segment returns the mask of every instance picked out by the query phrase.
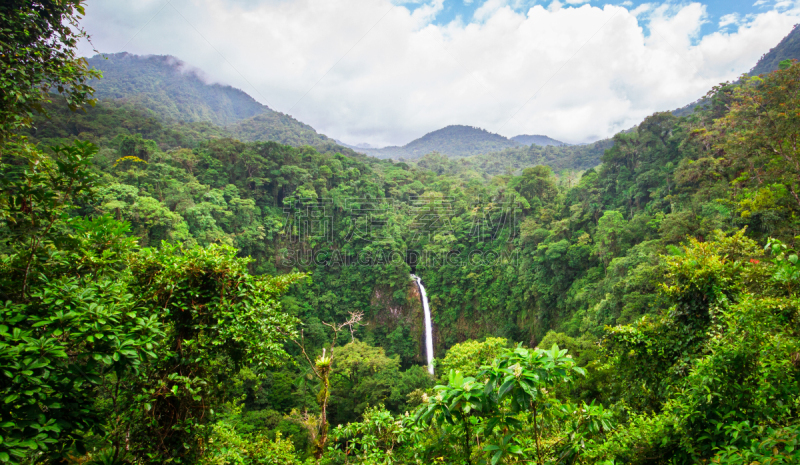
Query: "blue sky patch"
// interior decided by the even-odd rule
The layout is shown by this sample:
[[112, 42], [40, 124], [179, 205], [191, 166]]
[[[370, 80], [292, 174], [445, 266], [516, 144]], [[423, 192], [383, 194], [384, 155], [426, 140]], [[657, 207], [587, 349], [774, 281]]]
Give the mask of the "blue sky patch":
[[[767, 11], [792, 2], [777, 0], [707, 0], [698, 2], [706, 6], [707, 18], [700, 31], [701, 36], [718, 31], [735, 31], [740, 24], [747, 22], [750, 15]], [[474, 12], [489, 0], [444, 0], [443, 10], [439, 12], [433, 22], [439, 25], [447, 24], [459, 18], [463, 23], [478, 22], [474, 17]], [[677, 7], [695, 2], [628, 0], [590, 0], [579, 3], [570, 3], [566, 0], [561, 0], [563, 7], [579, 7], [587, 4], [597, 7], [601, 7], [608, 4], [624, 6], [632, 10], [644, 4], [649, 4], [655, 7], [667, 4]], [[535, 5], [541, 5], [546, 8], [551, 5], [552, 0], [510, 0], [506, 3], [518, 12], [525, 12]], [[422, 6], [424, 1], [401, 1], [404, 7], [412, 11]], [[649, 33], [645, 24], [641, 24], [645, 29], [645, 33]]]

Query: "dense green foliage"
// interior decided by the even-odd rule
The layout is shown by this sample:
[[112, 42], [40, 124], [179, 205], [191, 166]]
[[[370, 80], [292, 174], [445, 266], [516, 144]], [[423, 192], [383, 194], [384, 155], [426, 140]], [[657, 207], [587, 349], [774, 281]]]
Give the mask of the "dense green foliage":
[[[3, 130], [14, 135], [3, 147], [0, 191], [0, 461], [16, 463], [391, 464], [569, 464], [798, 463], [800, 424], [800, 268], [796, 240], [800, 233], [800, 96], [800, 64], [785, 63], [777, 72], [712, 89], [704, 109], [685, 118], [659, 112], [608, 143], [582, 147], [527, 147], [501, 151], [496, 164], [483, 154], [456, 161], [430, 154], [411, 164], [374, 159], [331, 145], [294, 147], [273, 142], [242, 142], [214, 124], [162, 121], [130, 102], [108, 101], [85, 113], [72, 113], [61, 99], [45, 106], [52, 118], [35, 117], [31, 130], [22, 131], [18, 119], [3, 120]], [[422, 310], [411, 272], [423, 277], [433, 317], [438, 380], [423, 367]], [[567, 156], [578, 164], [557, 165]], [[69, 77], [80, 86], [84, 74]], [[602, 151], [602, 165], [590, 165]]]
[[318, 133], [310, 126], [299, 121], [288, 115], [277, 112], [266, 112], [266, 113], [247, 119], [239, 121], [226, 127], [228, 133], [243, 141], [274, 141], [287, 145], [298, 146], [310, 145], [324, 150], [325, 147], [336, 147], [338, 151], [343, 149], [331, 139], [324, 135]]
[[244, 363], [275, 364], [284, 353], [281, 343], [284, 334], [294, 332], [295, 320], [278, 310], [277, 295], [299, 276], [288, 275], [273, 279], [253, 277], [246, 272], [247, 260], [236, 258], [234, 249], [223, 246], [189, 249], [166, 245], [161, 250], [141, 249], [129, 235], [130, 225], [107, 216], [83, 217], [74, 212], [96, 194], [97, 177], [89, 168], [96, 149], [91, 143], [76, 142], [73, 146], [53, 146], [49, 158], [27, 145], [11, 147], [4, 154], [2, 194], [6, 205], [2, 226], [2, 277], [0, 292], [4, 301], [0, 334], [3, 402], [0, 459], [31, 457], [64, 457], [83, 450], [94, 435], [103, 435], [111, 444], [116, 458], [123, 449], [158, 461], [171, 456], [193, 456], [197, 448], [184, 446], [203, 424], [201, 420], [214, 404], [225, 398], [224, 382]]
[[[321, 455], [326, 447], [339, 448], [338, 436], [316, 429], [322, 420], [334, 425], [357, 421], [368, 412], [397, 415], [420, 404], [431, 382], [420, 365], [421, 308], [407, 274], [413, 269], [424, 278], [431, 299], [438, 356], [459, 342], [491, 335], [529, 344], [556, 342], [569, 350], [588, 374], [555, 391], [555, 398], [536, 423], [528, 412], [515, 437], [475, 438], [499, 447], [490, 451], [465, 445], [463, 424], [447, 433], [467, 461], [489, 452], [506, 461], [521, 454], [549, 457], [608, 457], [627, 462], [626, 447], [649, 447], [640, 430], [621, 429], [603, 449], [590, 448], [587, 441], [607, 436], [611, 419], [649, 430], [661, 440], [682, 435], [659, 430], [672, 417], [651, 417], [676, 403], [674, 391], [687, 382], [694, 360], [710, 352], [704, 332], [710, 323], [708, 293], [717, 291], [726, 303], [741, 293], [737, 278], [749, 265], [715, 269], [709, 261], [699, 272], [725, 281], [725, 289], [713, 281], [697, 289], [659, 290], [661, 280], [679, 263], [665, 259], [687, 237], [726, 239], [714, 231], [738, 232], [738, 243], [745, 243], [742, 228], [763, 245], [770, 235], [791, 243], [796, 233], [797, 190], [792, 139], [798, 126], [783, 108], [792, 105], [800, 67], [793, 66], [768, 78], [720, 88], [711, 95], [717, 106], [684, 120], [665, 113], [651, 116], [632, 133], [616, 135], [599, 168], [557, 178], [544, 165], [523, 169], [519, 175], [473, 176], [433, 169], [434, 160], [452, 166], [450, 160], [428, 156], [414, 166], [265, 143], [243, 143], [226, 138], [206, 140], [186, 127], [150, 125], [145, 138], [135, 124], [121, 129], [106, 124], [134, 114], [124, 107], [106, 106], [103, 118], [82, 117], [92, 132], [83, 132], [101, 146], [93, 167], [106, 184], [83, 209], [130, 222], [132, 232], [145, 247], [165, 241], [207, 246], [222, 241], [255, 260], [249, 268], [256, 273], [310, 272], [314, 280], [292, 290], [284, 302], [285, 310], [305, 323], [303, 345], [313, 362], [307, 366], [297, 349], [287, 345], [298, 364], [248, 374], [237, 421], [227, 419], [219, 434], [232, 428], [240, 438], [252, 437], [256, 424], [292, 440], [297, 453]], [[473, 376], [500, 354], [496, 347], [486, 352], [468, 342], [451, 350], [439, 365]], [[345, 321], [351, 311], [363, 312], [364, 321], [331, 363], [319, 355], [332, 339], [324, 323]], [[700, 444], [656, 451], [664, 460], [710, 458], [716, 449]], [[330, 199], [330, 210], [323, 210], [330, 234], [303, 223], [304, 211]], [[70, 138], [55, 118], [37, 130], [36, 137], [53, 144]], [[407, 452], [420, 460], [445, 453], [447, 441]], [[758, 258], [752, 243], [745, 252], [721, 252], [714, 256]], [[553, 414], [580, 410], [569, 401], [592, 413], [584, 420]], [[648, 346], [641, 358], [630, 359], [628, 342]], [[651, 347], [642, 337], [667, 341], [670, 349]], [[439, 222], [419, 221], [434, 212]], [[492, 416], [477, 416], [478, 428]], [[324, 365], [324, 378], [311, 374]], [[357, 434], [346, 447], [359, 447]], [[572, 438], [585, 438], [577, 450]], [[635, 326], [607, 330], [621, 323]], [[592, 344], [603, 340], [604, 352]], [[325, 388], [315, 397], [321, 379]]]
[[612, 140], [602, 140], [591, 144], [570, 146], [543, 146], [534, 144], [526, 147], [509, 148], [502, 151], [471, 156], [459, 159], [452, 159], [437, 153], [430, 153], [416, 161], [417, 165], [441, 175], [456, 176], [466, 180], [473, 179], [489, 180], [493, 177], [500, 175], [519, 174], [524, 168], [539, 165], [547, 166], [567, 179], [568, 188], [577, 180], [577, 172], [596, 167], [600, 162], [605, 150], [614, 145]]
[[[225, 128], [206, 122], [174, 122], [162, 120], [156, 112], [120, 101], [108, 100], [98, 102], [93, 108], [89, 108], [84, 112], [72, 112], [56, 98], [54, 103], [45, 104], [43, 108], [48, 114], [47, 118], [35, 117], [33, 127], [24, 132], [36, 141], [50, 142], [77, 138], [91, 140], [103, 146], [116, 143], [111, 141], [114, 137], [134, 136], [138, 135], [145, 139], [153, 140], [162, 151], [182, 147], [193, 148], [199, 143], [215, 139], [230, 138], [232, 133], [230, 128]], [[285, 144], [295, 146], [304, 146], [314, 143], [317, 150], [324, 153], [342, 152], [352, 157], [361, 158], [365, 157], [326, 139], [306, 141], [294, 132], [277, 128], [273, 134]], [[260, 128], [267, 131], [270, 127]]]
[[50, 91], [55, 90], [63, 96], [68, 106], [74, 110], [91, 101], [92, 88], [86, 83], [98, 74], [88, 69], [86, 60], [77, 58], [75, 48], [77, 41], [86, 36], [77, 23], [84, 11], [81, 0], [57, 1], [49, 0], [37, 1], [9, 0], [0, 5], [0, 29], [3, 35], [0, 44], [0, 143], [20, 129], [30, 125], [31, 119], [36, 112], [42, 113], [42, 104], [48, 101]]

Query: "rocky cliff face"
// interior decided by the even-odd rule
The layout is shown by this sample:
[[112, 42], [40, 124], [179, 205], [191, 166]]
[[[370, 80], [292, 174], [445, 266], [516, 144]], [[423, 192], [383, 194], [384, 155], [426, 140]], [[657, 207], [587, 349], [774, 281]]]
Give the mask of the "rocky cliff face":
[[[426, 358], [424, 338], [424, 316], [419, 291], [415, 283], [409, 280], [406, 290], [406, 302], [400, 305], [393, 297], [393, 290], [387, 287], [374, 288], [371, 301], [372, 312], [367, 322], [367, 331], [375, 333], [394, 334], [408, 338], [411, 343], [407, 344], [414, 349], [411, 359], [414, 363], [426, 363]], [[434, 330], [434, 344], [437, 338]]]

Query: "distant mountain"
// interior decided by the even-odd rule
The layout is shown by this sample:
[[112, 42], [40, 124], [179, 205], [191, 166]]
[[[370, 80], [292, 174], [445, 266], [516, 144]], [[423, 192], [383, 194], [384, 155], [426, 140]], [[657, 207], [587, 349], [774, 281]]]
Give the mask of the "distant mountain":
[[403, 148], [415, 158], [419, 157], [434, 151], [454, 157], [461, 157], [502, 150], [506, 148], [514, 147], [520, 144], [497, 134], [491, 133], [483, 129], [470, 126], [452, 125], [427, 134], [407, 144]]
[[452, 157], [466, 157], [479, 154], [499, 151], [521, 145], [517, 142], [477, 127], [458, 125], [452, 125], [429, 133], [401, 147], [392, 146], [379, 149], [357, 148], [362, 152], [379, 158], [406, 159], [413, 160], [430, 153], [435, 152]]
[[88, 59], [89, 64], [103, 72], [103, 79], [95, 80], [90, 84], [95, 88], [95, 96], [101, 99], [120, 99], [154, 111], [165, 119], [190, 122], [206, 121], [221, 125], [225, 125], [261, 114], [270, 110], [243, 91], [226, 85], [210, 84], [203, 78], [202, 72], [171, 56], [140, 56], [123, 52], [109, 55], [97, 55]]
[[103, 79], [91, 81], [97, 98], [146, 109], [153, 112], [166, 122], [208, 122], [223, 127], [225, 132], [243, 141], [274, 141], [293, 146], [310, 145], [314, 146], [331, 145], [333, 140], [317, 132], [310, 126], [282, 113], [276, 112], [258, 102], [243, 91], [226, 85], [208, 83], [201, 71], [192, 67], [172, 56], [139, 56], [123, 52], [104, 56], [98, 55], [88, 59], [89, 64], [103, 72]]
[[[472, 157], [485, 154], [486, 160], [481, 162], [497, 165], [491, 161], [496, 156], [502, 156], [504, 169], [516, 169], [533, 160], [558, 168], [569, 166], [582, 169], [600, 159], [594, 151], [588, 149], [551, 152], [527, 151], [518, 153], [512, 150], [528, 150], [532, 144], [540, 147], [567, 146], [564, 143], [543, 135], [520, 135], [512, 139], [475, 127], [460, 125], [452, 125], [429, 133], [401, 147], [376, 148], [366, 144], [351, 145], [338, 142], [319, 133], [312, 127], [288, 115], [274, 111], [258, 102], [243, 91], [226, 85], [208, 83], [202, 72], [171, 56], [140, 56], [122, 52], [104, 56], [98, 55], [89, 59], [89, 64], [103, 71], [103, 78], [92, 82], [96, 97], [105, 101], [113, 108], [128, 108], [130, 112], [142, 110], [166, 123], [171, 128], [175, 125], [188, 134], [199, 132], [212, 134], [216, 137], [232, 137], [244, 141], [272, 141], [294, 146], [310, 145], [326, 152], [340, 152], [355, 156], [357, 152], [381, 158], [417, 160], [430, 153], [438, 153], [453, 158]], [[47, 134], [47, 125], [42, 124], [42, 137]]]
[[614, 139], [605, 139], [589, 144], [578, 145], [544, 146], [534, 144], [506, 149], [502, 151], [454, 159], [435, 153], [428, 154], [413, 162], [419, 167], [432, 171], [437, 174], [446, 174], [469, 179], [481, 178], [488, 180], [493, 176], [511, 173], [519, 173], [525, 168], [537, 165], [547, 165], [555, 172], [560, 174], [566, 171], [582, 171], [595, 167], [600, 164], [605, 151], [614, 145]]
[[350, 148], [356, 150], [373, 149], [379, 149], [379, 147], [372, 146], [371, 144], [365, 143], [361, 143], [353, 145], [354, 144], [348, 144], [344, 142], [339, 140], [335, 140], [336, 143], [342, 146]]
[[534, 144], [540, 146], [558, 146], [567, 145], [567, 144], [544, 135], [519, 135], [511, 138], [511, 139], [523, 145], [530, 146], [528, 145]]

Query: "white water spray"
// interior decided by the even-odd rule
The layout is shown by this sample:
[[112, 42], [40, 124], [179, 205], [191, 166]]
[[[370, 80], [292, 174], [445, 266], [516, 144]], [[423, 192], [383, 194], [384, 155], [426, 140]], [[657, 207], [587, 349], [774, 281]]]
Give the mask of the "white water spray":
[[429, 374], [434, 375], [434, 368], [433, 361], [434, 357], [432, 335], [432, 326], [431, 317], [428, 300], [424, 287], [420, 278], [413, 274], [410, 277], [415, 280], [417, 284], [420, 293], [424, 311], [424, 318], [425, 340]]

